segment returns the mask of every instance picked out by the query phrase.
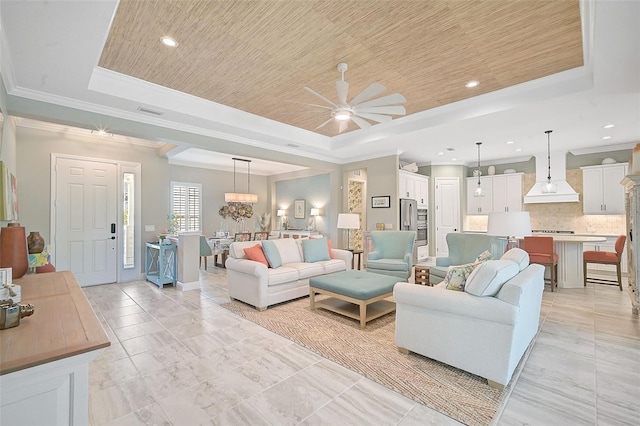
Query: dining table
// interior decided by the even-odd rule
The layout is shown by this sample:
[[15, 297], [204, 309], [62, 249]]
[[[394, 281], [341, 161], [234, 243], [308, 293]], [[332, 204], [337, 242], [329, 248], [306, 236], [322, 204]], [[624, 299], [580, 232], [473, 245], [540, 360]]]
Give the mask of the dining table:
[[214, 266], [225, 268], [225, 264], [229, 251], [229, 246], [234, 240], [233, 238], [223, 237], [207, 237], [207, 242], [211, 249], [214, 257]]

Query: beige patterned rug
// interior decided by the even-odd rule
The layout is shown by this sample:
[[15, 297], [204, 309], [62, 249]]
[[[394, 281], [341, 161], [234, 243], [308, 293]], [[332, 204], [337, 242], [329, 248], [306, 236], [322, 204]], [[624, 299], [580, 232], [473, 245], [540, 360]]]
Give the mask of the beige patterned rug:
[[489, 387], [484, 379], [425, 357], [414, 354], [404, 355], [398, 352], [395, 342], [395, 313], [389, 314], [368, 323], [364, 330], [359, 329], [359, 322], [322, 309], [311, 311], [308, 297], [271, 307], [263, 312], [241, 302], [234, 301], [221, 305], [227, 309], [263, 327], [303, 346], [362, 375], [461, 422], [471, 425], [488, 425], [499, 406], [504, 392]]

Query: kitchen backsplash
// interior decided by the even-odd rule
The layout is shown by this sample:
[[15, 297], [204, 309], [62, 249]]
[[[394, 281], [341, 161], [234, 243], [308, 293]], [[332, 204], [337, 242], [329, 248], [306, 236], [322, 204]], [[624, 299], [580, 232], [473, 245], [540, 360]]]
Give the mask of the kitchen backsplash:
[[[579, 234], [625, 234], [625, 215], [583, 215], [583, 209], [582, 194], [583, 190], [582, 183], [582, 169], [572, 169], [567, 171], [567, 180], [573, 189], [580, 194], [580, 203], [560, 203], [528, 204], [524, 205], [525, 210], [530, 212], [532, 229], [574, 231]], [[464, 231], [486, 231], [487, 227], [488, 216], [466, 216]], [[525, 173], [523, 177], [523, 194], [527, 193], [535, 183], [535, 173]]]

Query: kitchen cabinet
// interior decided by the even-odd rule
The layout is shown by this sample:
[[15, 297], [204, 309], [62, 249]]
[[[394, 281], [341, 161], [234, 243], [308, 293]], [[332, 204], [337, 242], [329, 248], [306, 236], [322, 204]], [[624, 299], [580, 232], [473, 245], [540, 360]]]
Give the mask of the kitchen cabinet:
[[415, 199], [418, 203], [418, 208], [428, 208], [428, 192], [429, 178], [430, 177], [410, 172], [399, 170], [399, 198], [404, 198]]
[[467, 178], [467, 215], [486, 215], [492, 211], [492, 207], [493, 199], [492, 195], [493, 185], [493, 180], [491, 176], [480, 177], [480, 185], [482, 189], [482, 194], [479, 196], [475, 193], [478, 186], [478, 177]]
[[498, 175], [491, 176], [492, 182], [492, 212], [519, 212], [523, 210], [522, 183], [522, 176], [521, 172], [516, 174]]
[[484, 194], [479, 197], [474, 193], [477, 187], [478, 177], [467, 178], [467, 215], [486, 215], [491, 212], [518, 212], [523, 210], [522, 183], [522, 173], [515, 174], [484, 176], [480, 178], [481, 186]]
[[624, 197], [624, 189], [620, 182], [627, 175], [628, 163], [581, 167], [583, 174], [583, 211], [585, 215], [604, 214], [625, 214]]
[[[618, 237], [616, 236], [606, 236], [607, 240], [599, 243], [583, 243], [583, 251], [602, 251], [615, 252], [615, 243]], [[615, 265], [595, 264], [589, 263], [587, 266], [589, 271], [602, 271], [616, 273], [616, 269]], [[621, 265], [621, 270], [623, 274], [628, 274], [627, 245], [626, 243], [622, 254]]]

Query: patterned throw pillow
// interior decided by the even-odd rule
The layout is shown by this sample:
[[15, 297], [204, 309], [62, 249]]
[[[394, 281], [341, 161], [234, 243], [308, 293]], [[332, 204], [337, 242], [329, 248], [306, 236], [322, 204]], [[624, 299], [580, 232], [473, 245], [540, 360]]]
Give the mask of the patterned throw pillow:
[[477, 263], [469, 263], [462, 265], [457, 265], [449, 266], [447, 273], [443, 281], [446, 287], [446, 289], [458, 291], [464, 291], [464, 289], [467, 277], [470, 275]]
[[486, 250], [480, 254], [476, 259], [476, 263], [479, 262], [484, 262], [488, 260], [492, 260], [494, 258], [489, 250]]

